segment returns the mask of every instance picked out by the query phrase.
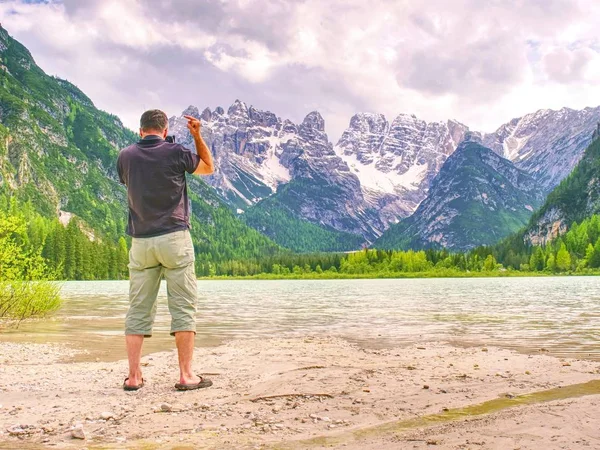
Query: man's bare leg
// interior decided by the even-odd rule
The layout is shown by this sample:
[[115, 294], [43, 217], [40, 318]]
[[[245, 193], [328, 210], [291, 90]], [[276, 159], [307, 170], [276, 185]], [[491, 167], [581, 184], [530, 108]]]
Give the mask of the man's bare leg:
[[144, 339], [144, 335], [126, 335], [126, 343], [129, 365], [129, 378], [126, 383], [127, 386], [135, 387], [141, 385], [142, 381], [141, 360], [141, 352]]
[[179, 383], [185, 385], [200, 383], [200, 377], [194, 374], [192, 368], [192, 364], [194, 349], [195, 333], [191, 331], [181, 331], [175, 333], [175, 337], [178, 354], [180, 370], [180, 379]]

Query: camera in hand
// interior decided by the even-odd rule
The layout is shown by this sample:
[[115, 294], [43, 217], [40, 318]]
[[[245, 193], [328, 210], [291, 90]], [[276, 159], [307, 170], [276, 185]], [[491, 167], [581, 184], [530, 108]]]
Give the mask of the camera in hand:
[[175, 143], [175, 136], [173, 135], [169, 135], [165, 137], [165, 141], [171, 143]]

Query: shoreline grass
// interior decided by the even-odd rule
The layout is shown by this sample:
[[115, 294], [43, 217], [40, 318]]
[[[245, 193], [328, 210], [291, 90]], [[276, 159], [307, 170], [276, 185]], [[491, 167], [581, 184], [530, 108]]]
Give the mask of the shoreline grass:
[[501, 271], [466, 272], [449, 270], [442, 271], [414, 272], [350, 274], [329, 272], [300, 274], [273, 274], [265, 273], [253, 275], [239, 276], [227, 276], [223, 275], [219, 276], [198, 277], [198, 280], [206, 281], [211, 280], [323, 280], [346, 279], [420, 279], [443, 278], [501, 278], [514, 277], [518, 278], [537, 277], [555, 277], [559, 276], [563, 277], [576, 276], [600, 276], [600, 271], [586, 272], [565, 272], [561, 273], [539, 272]]

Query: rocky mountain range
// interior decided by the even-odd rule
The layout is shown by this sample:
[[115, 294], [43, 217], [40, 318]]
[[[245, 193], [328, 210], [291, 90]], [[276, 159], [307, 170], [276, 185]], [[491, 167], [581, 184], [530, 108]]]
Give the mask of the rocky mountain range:
[[600, 107], [578, 110], [563, 108], [557, 111], [547, 109], [515, 119], [503, 125], [494, 133], [483, 135], [482, 140], [483, 145], [493, 150], [502, 156], [514, 162], [517, 167], [524, 170], [536, 179], [543, 187], [547, 193], [559, 184], [573, 169], [577, 164], [590, 143], [593, 132], [600, 121]]
[[[325, 232], [354, 236], [351, 240], [356, 245], [356, 236], [362, 237], [357, 241], [372, 240], [386, 229], [376, 209], [363, 194], [359, 178], [352, 172], [342, 158], [337, 155], [325, 132], [325, 122], [318, 112], [310, 112], [300, 124], [278, 118], [272, 113], [258, 110], [237, 100], [226, 112], [222, 108], [206, 109], [201, 113], [195, 107], [190, 107], [183, 113], [203, 119], [203, 136], [212, 151], [216, 161], [217, 172], [206, 180], [240, 213], [252, 211], [253, 223], [259, 230], [274, 238], [282, 234], [270, 225], [272, 214], [284, 215], [293, 221], [301, 220], [311, 223]], [[170, 128], [179, 141], [187, 145], [192, 145], [183, 117], [171, 117]], [[263, 203], [266, 198], [271, 201]]]
[[466, 126], [454, 121], [428, 123], [412, 115], [400, 114], [390, 124], [382, 114], [361, 113], [353, 116], [348, 127], [336, 145], [336, 152], [348, 165], [350, 169], [360, 180], [363, 196], [377, 208], [381, 220], [386, 226], [410, 215], [425, 198], [431, 182], [447, 159], [455, 150], [468, 130]]
[[426, 248], [445, 248], [457, 251], [467, 251], [479, 245], [491, 245], [526, 225], [534, 210], [540, 205], [544, 198], [542, 186], [523, 170], [516, 167], [513, 163], [468, 137], [446, 161], [431, 185], [428, 196], [419, 206], [414, 214], [397, 224], [391, 226], [372, 246], [379, 248], [393, 249]]
[[[312, 250], [353, 250], [362, 237], [363, 244], [372, 243], [390, 226], [412, 215], [429, 194], [431, 185], [446, 161], [455, 151], [466, 133], [531, 176], [543, 192], [548, 193], [567, 176], [580, 159], [600, 118], [600, 108], [543, 110], [512, 120], [493, 133], [471, 132], [467, 126], [455, 121], [426, 122], [412, 115], [400, 114], [390, 123], [382, 114], [364, 113], [355, 114], [336, 145], [332, 145], [325, 131], [325, 124], [318, 112], [311, 112], [300, 125], [266, 111], [261, 111], [238, 100], [225, 112], [223, 108], [199, 110], [191, 105], [184, 113], [202, 118], [206, 138], [217, 160], [217, 172], [208, 181], [251, 225], [283, 245], [289, 245], [289, 233], [280, 227], [284, 226], [328, 236], [325, 240], [336, 245], [310, 246]], [[190, 145], [182, 117], [171, 117], [171, 126], [177, 138]], [[291, 246], [296, 250], [305, 250], [304, 246]]]

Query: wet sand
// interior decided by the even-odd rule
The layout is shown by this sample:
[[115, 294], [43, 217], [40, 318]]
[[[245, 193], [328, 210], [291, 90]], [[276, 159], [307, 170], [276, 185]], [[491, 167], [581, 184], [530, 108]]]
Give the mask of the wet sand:
[[143, 358], [146, 386], [137, 392], [127, 393], [121, 389], [127, 365], [125, 360], [86, 362], [81, 349], [57, 344], [0, 343], [0, 448], [177, 449], [347, 448], [352, 449], [580, 449], [600, 448], [600, 381], [600, 364], [595, 361], [558, 359], [542, 351], [529, 355], [503, 349], [478, 347], [460, 348], [443, 342], [395, 348], [368, 348], [334, 337], [313, 336], [305, 338], [236, 340], [214, 347], [203, 347], [196, 350], [195, 367], [215, 382], [212, 388], [184, 393], [173, 390], [177, 377], [177, 359], [174, 351], [149, 354]]

